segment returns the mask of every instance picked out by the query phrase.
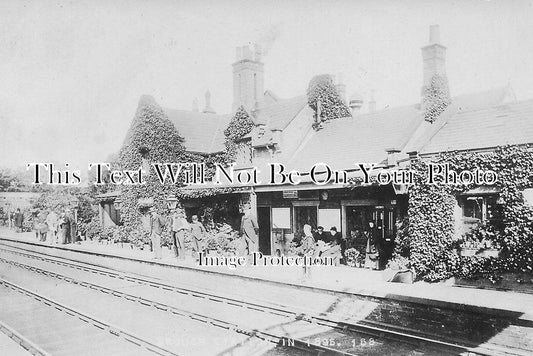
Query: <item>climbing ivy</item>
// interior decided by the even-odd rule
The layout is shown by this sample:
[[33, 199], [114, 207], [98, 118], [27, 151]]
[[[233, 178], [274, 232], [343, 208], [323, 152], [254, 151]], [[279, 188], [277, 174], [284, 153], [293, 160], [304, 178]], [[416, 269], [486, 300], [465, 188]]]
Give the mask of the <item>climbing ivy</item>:
[[[309, 84], [307, 91], [308, 104], [315, 112], [314, 116], [316, 123], [339, 118], [351, 116], [349, 109], [336, 90], [332, 77], [328, 74], [322, 74], [312, 78]], [[318, 108], [319, 104], [320, 106], [320, 114]]]
[[146, 185], [124, 185], [121, 194], [121, 218], [125, 225], [134, 228], [140, 224], [141, 213], [139, 207], [139, 201], [145, 198], [153, 199], [154, 207], [161, 212], [166, 209], [165, 197], [176, 194], [178, 186], [170, 184], [160, 184], [156, 174], [150, 164], [152, 162], [162, 163], [167, 162], [185, 162], [187, 154], [183, 145], [183, 139], [177, 132], [175, 127], [152, 97], [148, 96], [143, 96], [140, 101], [133, 121], [119, 154], [118, 163], [121, 169], [136, 170], [142, 166], [148, 170], [144, 175]]
[[[451, 248], [453, 242], [454, 230], [453, 208], [455, 203], [455, 199], [443, 184], [427, 184], [427, 162], [417, 162], [410, 168], [418, 173], [414, 175], [415, 181], [409, 190], [408, 227], [409, 248], [407, 250], [413, 266], [418, 276], [423, 277], [428, 280], [434, 280], [443, 279], [449, 276], [448, 262], [453, 258]], [[406, 242], [399, 239], [398, 244], [406, 246]]]
[[524, 189], [533, 187], [533, 155], [531, 147], [527, 145], [519, 146], [515, 145], [499, 147], [490, 153], [462, 152], [448, 152], [442, 154], [435, 160], [440, 163], [448, 163], [451, 170], [458, 172], [465, 170], [492, 170], [499, 175], [495, 186], [499, 189], [499, 212], [501, 219], [488, 221], [480, 225], [469, 233], [469, 237], [489, 239], [500, 248], [500, 257], [460, 256], [456, 251], [461, 240], [457, 241], [453, 213], [453, 209], [459, 194], [476, 187], [474, 184], [463, 185], [431, 184], [427, 184], [427, 162], [418, 162], [412, 165], [417, 181], [409, 189], [408, 234], [397, 236], [397, 244], [402, 246], [402, 254], [410, 259], [419, 277], [431, 281], [440, 280], [452, 276], [470, 278], [480, 276], [487, 277], [494, 281], [503, 273], [509, 272], [520, 273], [531, 273], [533, 266], [533, 208], [524, 202], [522, 193]]
[[433, 123], [448, 106], [451, 102], [448, 87], [447, 80], [436, 73], [432, 78], [429, 86], [425, 88], [423, 95], [422, 104], [424, 111], [424, 117], [426, 121]]
[[225, 149], [226, 147], [225, 156], [226, 154], [225, 161], [227, 163], [234, 162], [236, 158], [237, 150], [237, 141], [252, 131], [254, 124], [249, 115], [246, 111], [243, 106], [240, 106], [231, 120], [227, 127], [224, 131], [225, 139]]

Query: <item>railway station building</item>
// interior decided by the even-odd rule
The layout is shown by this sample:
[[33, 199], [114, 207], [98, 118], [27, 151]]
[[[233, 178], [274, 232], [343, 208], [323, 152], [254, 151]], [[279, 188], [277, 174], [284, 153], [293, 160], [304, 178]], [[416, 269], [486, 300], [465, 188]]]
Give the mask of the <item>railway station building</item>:
[[[336, 89], [351, 111], [351, 116], [318, 123], [305, 95], [284, 99], [263, 87], [265, 70], [259, 46], [254, 49], [244, 46], [237, 49], [236, 60], [233, 64], [233, 111], [243, 105], [254, 122], [254, 129], [239, 142], [234, 172], [258, 169], [263, 173], [269, 171], [269, 163], [281, 163], [287, 171], [296, 170], [303, 173], [300, 184], [267, 184], [267, 177], [262, 178], [263, 183], [245, 186], [238, 190], [207, 198], [187, 199], [182, 202], [188, 215], [195, 214], [199, 206], [207, 200], [223, 202], [233, 214], [237, 229], [243, 207], [250, 206], [256, 215], [259, 227], [259, 250], [265, 254], [283, 254], [287, 249], [287, 243], [308, 223], [314, 228], [321, 225], [327, 230], [334, 226], [345, 237], [356, 238], [372, 220], [381, 232], [384, 241], [394, 244], [398, 222], [408, 211], [408, 190], [405, 184], [357, 186], [330, 181], [319, 185], [312, 182], [308, 173], [315, 164], [322, 163], [316, 171], [318, 177], [326, 177], [326, 165], [332, 170], [345, 172], [347, 180], [365, 177], [357, 163], [374, 164], [374, 172], [387, 169], [407, 169], [414, 160], [430, 159], [442, 152], [453, 151], [489, 152], [500, 145], [533, 143], [533, 100], [517, 102], [509, 85], [476, 93], [455, 96], [450, 94], [451, 104], [433, 121], [426, 120], [422, 102], [378, 110], [374, 99], [370, 98], [367, 111], [362, 111], [364, 98], [356, 92], [347, 98], [345, 86], [340, 80], [336, 80]], [[194, 102], [192, 110], [163, 109], [174, 124], [188, 151], [206, 156], [217, 154], [224, 150], [224, 131], [233, 115], [218, 115], [210, 105], [210, 94], [206, 93], [205, 106], [202, 110]], [[483, 221], [491, 207], [498, 199], [498, 191], [490, 187], [481, 187], [458, 197], [455, 214], [458, 226]], [[443, 79], [447, 90], [446, 67], [446, 47], [441, 44], [438, 26], [431, 26], [429, 43], [421, 48], [423, 62], [421, 86], [423, 91], [436, 75]], [[112, 218], [114, 193], [100, 198], [101, 214], [105, 223], [112, 224], [120, 218], [115, 214]], [[184, 190], [205, 189], [186, 186]]]

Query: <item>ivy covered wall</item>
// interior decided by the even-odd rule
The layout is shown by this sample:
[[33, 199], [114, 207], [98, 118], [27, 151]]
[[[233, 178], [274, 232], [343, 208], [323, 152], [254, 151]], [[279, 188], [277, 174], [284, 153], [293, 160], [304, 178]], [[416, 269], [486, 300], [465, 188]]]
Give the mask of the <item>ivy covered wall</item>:
[[308, 104], [315, 112], [315, 116], [316, 122], [331, 120], [351, 116], [350, 110], [339, 95], [336, 89], [331, 75], [327, 74], [323, 74], [312, 77], [307, 90]]
[[457, 252], [458, 243], [455, 239], [456, 235], [453, 212], [458, 197], [463, 193], [477, 186], [474, 184], [427, 184], [427, 162], [417, 162], [411, 168], [417, 172], [417, 183], [411, 186], [409, 191], [408, 234], [399, 234], [397, 244], [403, 247], [399, 254], [409, 258], [419, 277], [431, 281], [444, 279], [452, 276], [469, 278], [483, 276], [496, 281], [502, 273], [510, 272], [517, 273], [533, 273], [533, 208], [525, 203], [522, 193], [524, 189], [533, 187], [533, 154], [530, 146], [506, 146], [495, 149], [492, 153], [460, 152], [451, 152], [442, 154], [434, 160], [441, 163], [449, 163], [450, 169], [459, 172], [466, 170], [492, 170], [498, 174], [498, 180], [494, 186], [500, 190], [499, 201], [500, 220], [490, 220], [478, 225], [470, 234], [475, 238], [492, 240], [500, 249], [500, 257], [461, 256]]
[[139, 207], [139, 201], [143, 199], [153, 199], [154, 207], [161, 212], [166, 209], [166, 197], [177, 192], [177, 186], [170, 184], [160, 184], [156, 174], [150, 164], [152, 162], [187, 162], [187, 154], [183, 145], [183, 139], [160, 107], [151, 96], [143, 96], [140, 101], [134, 119], [119, 153], [118, 163], [121, 169], [136, 170], [143, 166], [147, 172], [144, 176], [146, 181], [145, 185], [124, 185], [121, 194], [121, 215], [124, 225], [133, 228], [138, 227], [141, 221], [141, 213]]

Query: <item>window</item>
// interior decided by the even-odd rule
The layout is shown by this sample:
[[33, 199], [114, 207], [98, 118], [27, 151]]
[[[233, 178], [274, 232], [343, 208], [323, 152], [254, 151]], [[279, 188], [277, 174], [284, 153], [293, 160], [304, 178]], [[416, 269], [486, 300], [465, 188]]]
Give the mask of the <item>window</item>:
[[463, 209], [463, 217], [468, 219], [468, 220], [480, 222], [485, 221], [492, 221], [500, 219], [499, 213], [500, 213], [499, 205], [497, 205], [497, 195], [485, 195], [481, 196], [467, 196], [463, 197], [463, 201], [462, 205]]
[[150, 149], [146, 147], [142, 147], [138, 149], [141, 156], [142, 160], [141, 166], [143, 171], [148, 172], [150, 171], [150, 164], [149, 160], [150, 154]]

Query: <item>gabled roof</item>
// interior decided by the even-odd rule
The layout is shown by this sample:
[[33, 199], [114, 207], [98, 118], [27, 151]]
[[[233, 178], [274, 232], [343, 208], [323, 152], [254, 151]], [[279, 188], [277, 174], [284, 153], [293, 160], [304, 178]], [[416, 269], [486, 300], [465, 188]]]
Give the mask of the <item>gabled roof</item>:
[[271, 130], [284, 130], [297, 115], [307, 104], [307, 96], [303, 95], [289, 99], [281, 99], [257, 111], [255, 115], [255, 122], [259, 124], [264, 124]]
[[380, 163], [387, 158], [386, 149], [393, 148], [401, 150], [423, 119], [423, 115], [416, 104], [411, 106], [398, 107], [366, 114], [357, 115], [353, 117], [332, 120], [324, 124], [324, 128], [311, 134], [307, 141], [298, 149], [288, 163], [289, 169], [308, 170], [317, 162], [327, 163], [332, 169], [345, 169], [356, 168], [354, 163]]
[[404, 153], [415, 152], [420, 152], [427, 143], [448, 121], [451, 118], [459, 112], [463, 112], [475, 110], [484, 109], [498, 105], [511, 101], [515, 101], [516, 99], [510, 86], [506, 86], [475, 93], [463, 94], [452, 98], [451, 104], [441, 113], [436, 121], [431, 124], [427, 121], [423, 121], [414, 133], [407, 144], [404, 148]]
[[164, 108], [165, 113], [176, 128], [180, 136], [184, 138], [184, 145], [187, 150], [191, 152], [207, 154], [221, 152], [224, 150], [224, 140], [225, 142], [224, 130], [227, 126], [230, 119], [230, 115], [221, 115], [191, 111], [170, 109]]
[[522, 101], [498, 105], [482, 109], [458, 112], [449, 118], [446, 122], [426, 143], [419, 153], [426, 154], [457, 150], [472, 150], [492, 148], [508, 144], [520, 144], [533, 143], [533, 100]]
[[509, 85], [478, 92], [460, 95], [452, 98], [452, 103], [455, 104], [459, 111], [470, 111], [497, 105], [503, 102], [514, 101], [516, 100], [514, 93], [511, 87]]

